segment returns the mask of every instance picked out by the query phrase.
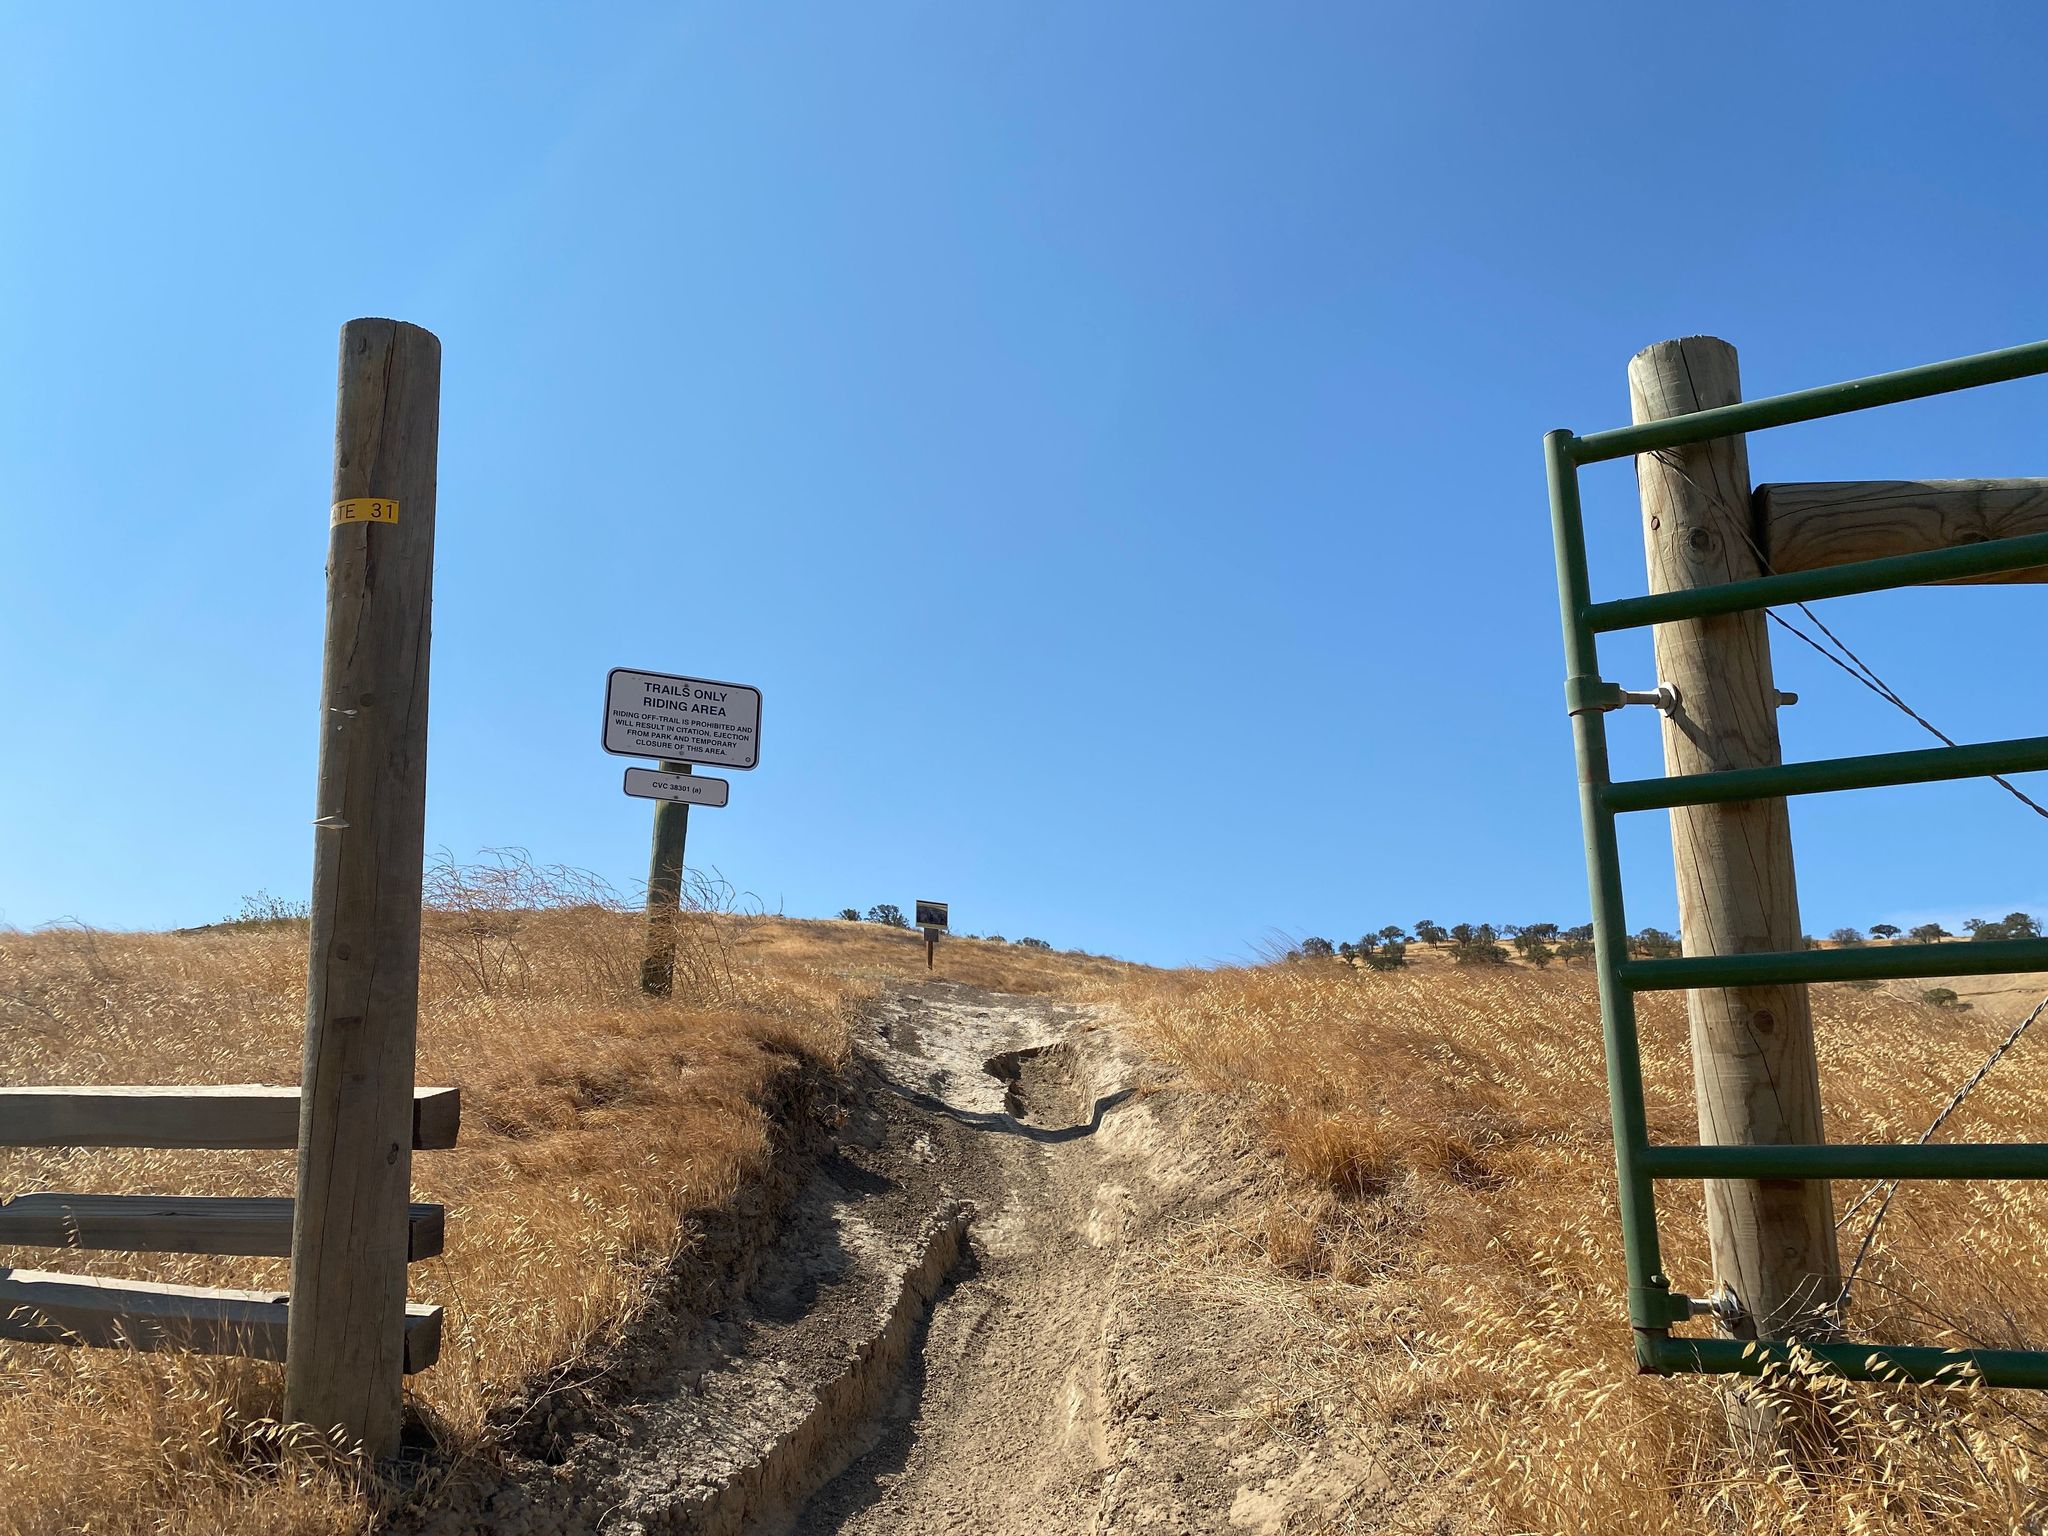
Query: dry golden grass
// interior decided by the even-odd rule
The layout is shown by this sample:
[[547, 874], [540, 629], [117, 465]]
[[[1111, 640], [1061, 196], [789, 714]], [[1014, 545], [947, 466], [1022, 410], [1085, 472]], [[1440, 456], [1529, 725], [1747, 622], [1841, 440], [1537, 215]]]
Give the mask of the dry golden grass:
[[[1593, 983], [1588, 973], [1457, 970], [1375, 974], [1314, 962], [1137, 980], [1123, 1000], [1194, 1085], [1237, 1103], [1288, 1170], [1255, 1231], [1210, 1234], [1223, 1248], [1260, 1253], [1286, 1275], [1304, 1323], [1303, 1382], [1359, 1421], [1432, 1426], [1459, 1449], [1443, 1470], [1469, 1480], [1486, 1526], [1508, 1532], [2000, 1532], [2041, 1527], [2048, 1421], [2033, 1393], [1854, 1385], [1807, 1376], [1770, 1388], [1800, 1421], [1823, 1426], [1804, 1460], [1761, 1464], [1735, 1447], [1725, 1383], [1634, 1375]], [[1850, 1323], [1860, 1338], [2006, 1346], [2048, 1342], [2048, 1192], [2036, 1184], [1906, 1185], [1858, 1282]], [[1979, 1013], [1950, 1013], [1851, 988], [1815, 989], [1830, 1138], [1903, 1141], [1917, 1135], [2010, 1025]], [[2048, 1123], [2047, 1038], [2028, 1038], [1967, 1102], [1944, 1134], [1961, 1139], [2038, 1140]], [[1657, 996], [1643, 1008], [1650, 1118], [1658, 1139], [1696, 1140], [1681, 999]], [[1709, 1289], [1699, 1185], [1660, 1185], [1666, 1270], [1693, 1295]], [[1861, 1241], [1869, 1206], [1841, 1228], [1846, 1255]], [[1840, 1212], [1863, 1190], [1846, 1182], [1835, 1190]]]
[[[636, 996], [638, 926], [631, 916], [575, 900], [523, 911], [549, 884], [516, 862], [508, 868], [440, 871], [439, 898], [459, 910], [430, 913], [424, 950], [419, 1080], [463, 1089], [461, 1147], [415, 1159], [417, 1195], [448, 1206], [448, 1253], [413, 1270], [412, 1294], [447, 1307], [441, 1363], [408, 1383], [416, 1405], [453, 1457], [489, 1449], [488, 1417], [609, 1335], [641, 1305], [652, 1283], [687, 1247], [692, 1218], [724, 1207], [767, 1166], [774, 1099], [805, 1066], [831, 1068], [846, 1051], [848, 1014], [864, 985], [776, 951], [771, 925], [749, 924], [746, 945], [732, 944], [729, 918], [691, 918], [677, 999], [654, 1005]], [[279, 1368], [251, 1362], [0, 1345], [0, 1532], [21, 1536], [76, 1532], [336, 1532], [360, 1529], [367, 1509], [308, 1459], [278, 1454]], [[296, 1082], [304, 1006], [305, 926], [288, 922], [175, 935], [0, 934], [0, 1082]], [[291, 1154], [30, 1150], [0, 1153], [0, 1190], [289, 1194]], [[284, 1285], [284, 1261], [71, 1253], [0, 1249], [0, 1263], [206, 1284]]]
[[[868, 922], [758, 918], [738, 920], [735, 929], [738, 952], [774, 963], [803, 965], [876, 981], [927, 979], [924, 938], [918, 930], [889, 928]], [[939, 944], [933, 977], [1015, 994], [1054, 995], [1079, 1001], [1104, 994], [1132, 975], [1149, 974], [1149, 969], [1112, 958], [1071, 951], [1041, 950], [1000, 941], [947, 936]]]

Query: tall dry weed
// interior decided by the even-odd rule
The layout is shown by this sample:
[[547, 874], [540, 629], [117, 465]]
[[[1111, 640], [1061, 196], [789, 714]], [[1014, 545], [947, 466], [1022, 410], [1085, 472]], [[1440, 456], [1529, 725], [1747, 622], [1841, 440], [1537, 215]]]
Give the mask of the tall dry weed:
[[[463, 1089], [461, 1146], [415, 1158], [416, 1197], [448, 1206], [447, 1253], [413, 1268], [411, 1293], [447, 1308], [441, 1364], [407, 1382], [414, 1410], [451, 1457], [488, 1453], [494, 1413], [578, 1359], [630, 1317], [704, 1215], [723, 1209], [768, 1166], [775, 1100], [795, 1073], [840, 1062], [860, 985], [820, 969], [742, 951], [729, 914], [697, 911], [684, 923], [677, 995], [657, 1004], [637, 995], [640, 920], [597, 883], [505, 853], [468, 867], [444, 860], [431, 872], [422, 950], [419, 1080]], [[339, 1532], [361, 1528], [369, 1509], [279, 1432], [279, 1368], [250, 1362], [0, 1344], [0, 1534], [50, 1536], [63, 1532]], [[0, 934], [0, 1082], [296, 1082], [303, 1030], [306, 925], [269, 919], [179, 935], [113, 935], [75, 928]], [[0, 1196], [33, 1191], [289, 1194], [291, 1153], [25, 1149], [0, 1152]], [[8, 1249], [0, 1263], [189, 1283], [283, 1287], [285, 1261]]]
[[[1737, 1428], [1731, 1385], [1703, 1378], [1639, 1378], [1633, 1368], [1594, 986], [1586, 973], [1428, 969], [1373, 975], [1329, 961], [1135, 982], [1125, 999], [1193, 1084], [1238, 1105], [1287, 1170], [1255, 1230], [1216, 1234], [1295, 1277], [1289, 1300], [1309, 1322], [1301, 1369], [1360, 1421], [1427, 1427], [1453, 1449], [1442, 1470], [1483, 1495], [1481, 1526], [1506, 1531], [1688, 1536], [1701, 1531], [1998, 1532], [2041, 1527], [2048, 1424], [2036, 1395], [1965, 1384], [1936, 1388], [1845, 1383], [1806, 1363], [1757, 1386], [1787, 1421], [1809, 1425], [1808, 1454], [1758, 1460]], [[1889, 1342], [2010, 1345], [2048, 1342], [2048, 1194], [2032, 1183], [1912, 1184], [1902, 1191], [1857, 1285], [1850, 1319], [1858, 1336]], [[1845, 988], [1817, 988], [1814, 1000], [1831, 1139], [1905, 1140], [1917, 1134], [2005, 1030], [1998, 1022]], [[2037, 1140], [2048, 1126], [2047, 1038], [2026, 1042], [1970, 1099], [1949, 1130], [1972, 1140]], [[1696, 1139], [1681, 1000], [1655, 996], [1643, 1008], [1648, 1108], [1655, 1138]], [[1680, 1289], [1709, 1290], [1699, 1186], [1659, 1185], [1665, 1265]], [[1867, 1204], [1841, 1231], [1852, 1253], [1873, 1208]], [[1862, 1186], [1842, 1184], [1836, 1205], [1847, 1211]]]

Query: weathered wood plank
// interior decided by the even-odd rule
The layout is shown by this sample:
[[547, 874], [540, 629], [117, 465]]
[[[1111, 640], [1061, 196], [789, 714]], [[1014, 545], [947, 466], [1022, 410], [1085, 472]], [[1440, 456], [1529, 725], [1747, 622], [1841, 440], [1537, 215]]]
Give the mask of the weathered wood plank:
[[[0, 1245], [73, 1248], [90, 1250], [288, 1257], [294, 1202], [289, 1197], [221, 1197], [40, 1192], [19, 1196], [0, 1205]], [[445, 1211], [439, 1204], [412, 1203], [408, 1220], [408, 1258], [411, 1263], [442, 1254], [445, 1236]]]
[[[131, 1147], [182, 1149], [288, 1150], [298, 1146], [300, 1089], [288, 1086], [256, 1085], [161, 1086], [97, 1085], [93, 1086], [0, 1086], [0, 1146]], [[412, 1145], [417, 1150], [447, 1149], [455, 1146], [459, 1127], [459, 1089], [426, 1087], [414, 1089]]]
[[[285, 1354], [288, 1298], [280, 1292], [182, 1286], [20, 1269], [0, 1269], [0, 1338], [32, 1342], [237, 1355], [279, 1361]], [[442, 1313], [438, 1305], [407, 1304], [402, 1331], [405, 1372], [425, 1371], [439, 1358]]]
[[[1788, 483], [1757, 486], [1753, 509], [1759, 537], [1775, 572], [1797, 572], [2048, 531], [2048, 479], [1964, 479], [1938, 480]], [[2048, 568], [2039, 568], [1968, 579], [1980, 583], [2048, 583]]]

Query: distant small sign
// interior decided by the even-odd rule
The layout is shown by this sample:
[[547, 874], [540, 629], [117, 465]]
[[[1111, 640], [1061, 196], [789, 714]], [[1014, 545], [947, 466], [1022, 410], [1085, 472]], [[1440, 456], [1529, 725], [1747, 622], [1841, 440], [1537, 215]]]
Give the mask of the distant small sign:
[[948, 930], [948, 903], [919, 900], [915, 902], [915, 927], [943, 932]]
[[729, 782], [715, 777], [676, 774], [638, 767], [625, 769], [624, 792], [629, 796], [711, 807], [724, 807], [728, 804]]
[[619, 668], [609, 673], [602, 743], [605, 751], [616, 754], [744, 769], [756, 767], [761, 696], [758, 689], [732, 683]]

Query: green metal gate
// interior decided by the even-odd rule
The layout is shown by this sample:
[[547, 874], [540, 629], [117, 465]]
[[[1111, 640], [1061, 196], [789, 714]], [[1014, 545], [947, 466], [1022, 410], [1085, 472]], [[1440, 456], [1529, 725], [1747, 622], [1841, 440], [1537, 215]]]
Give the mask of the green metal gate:
[[[1673, 1289], [1661, 1266], [1655, 1199], [1659, 1179], [2048, 1179], [2048, 1144], [1806, 1145], [1653, 1145], [1649, 1142], [1634, 997], [1637, 992], [1869, 979], [1996, 974], [2048, 969], [2048, 939], [1887, 946], [1881, 949], [1630, 959], [1616, 832], [1617, 816], [1631, 812], [2048, 769], [2048, 736], [1623, 782], [1610, 779], [1605, 713], [1624, 704], [1623, 689], [1599, 675], [1599, 634], [1785, 604], [2048, 565], [2048, 532], [1795, 573], [1771, 574], [1705, 588], [1594, 602], [1589, 585], [1578, 477], [1580, 466], [2048, 372], [2048, 341], [1592, 434], [1552, 431], [1544, 440], [1567, 668], [1565, 691], [1575, 739], [1632, 1324], [1639, 1367], [1648, 1372], [1756, 1373], [1790, 1356], [1790, 1345], [1725, 1338], [1674, 1337], [1669, 1329], [1708, 1308]], [[2048, 1352], [1892, 1346], [1822, 1340], [1801, 1345], [1852, 1379], [1929, 1380], [1972, 1369], [1991, 1385], [2048, 1387]]]

